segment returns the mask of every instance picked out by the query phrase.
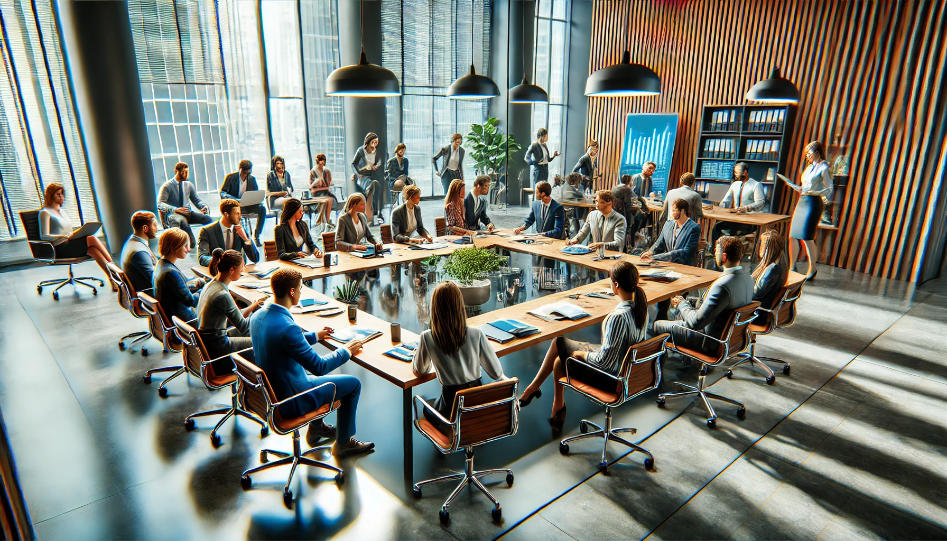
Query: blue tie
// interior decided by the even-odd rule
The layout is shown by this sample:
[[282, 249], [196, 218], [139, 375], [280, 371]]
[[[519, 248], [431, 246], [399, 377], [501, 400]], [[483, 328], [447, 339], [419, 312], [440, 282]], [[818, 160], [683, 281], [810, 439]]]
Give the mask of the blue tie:
[[186, 199], [185, 201], [184, 188], [184, 181], [180, 181], [179, 184], [179, 191], [180, 207], [184, 207], [188, 206]]

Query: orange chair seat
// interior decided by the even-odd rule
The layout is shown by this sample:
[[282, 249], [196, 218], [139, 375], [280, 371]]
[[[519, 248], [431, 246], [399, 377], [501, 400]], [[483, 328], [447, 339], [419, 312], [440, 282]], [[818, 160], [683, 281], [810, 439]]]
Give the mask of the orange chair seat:
[[209, 385], [215, 387], [221, 387], [231, 385], [237, 381], [237, 375], [233, 372], [225, 374], [219, 375], [211, 370], [207, 370], [205, 373], [206, 380]]
[[[605, 390], [580, 381], [573, 377], [570, 384], [579, 391], [607, 404], [611, 404], [619, 402], [621, 398], [620, 394], [615, 390]], [[564, 377], [559, 379], [559, 384], [564, 384], [568, 383], [568, 379]]]
[[451, 445], [451, 441], [450, 437], [439, 430], [431, 423], [426, 418], [422, 416], [418, 423], [420, 430], [428, 436], [438, 445], [443, 448], [449, 448]]
[[331, 411], [340, 407], [341, 402], [337, 400], [332, 405], [331, 410], [329, 404], [324, 405], [318, 409], [308, 413], [302, 416], [289, 418], [283, 418], [279, 412], [279, 408], [276, 408], [274, 415], [274, 425], [282, 432], [286, 432], [294, 430], [312, 421], [317, 418], [327, 414]]
[[699, 360], [701, 362], [708, 364], [717, 364], [720, 360], [718, 355], [709, 355], [700, 351], [682, 346], [675, 347], [674, 344], [667, 344], [667, 349], [676, 351]]
[[769, 324], [756, 324], [752, 322], [748, 324], [749, 332], [755, 334], [759, 334], [767, 332], [769, 329]]

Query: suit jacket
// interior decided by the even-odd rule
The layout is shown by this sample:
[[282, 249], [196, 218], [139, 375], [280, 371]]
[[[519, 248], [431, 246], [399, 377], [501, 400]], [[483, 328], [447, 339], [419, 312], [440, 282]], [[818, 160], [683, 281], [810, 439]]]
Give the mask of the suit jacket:
[[766, 196], [762, 186], [758, 181], [751, 178], [745, 182], [737, 181], [732, 182], [726, 195], [720, 203], [721, 208], [739, 207], [743, 206], [747, 207], [750, 212], [757, 212], [765, 210], [766, 200]]
[[[588, 216], [575, 238], [579, 242], [584, 241], [591, 231], [592, 233], [592, 242], [605, 242], [605, 248], [609, 250], [622, 251], [625, 242], [626, 222], [624, 217], [619, 212], [614, 210], [606, 217], [599, 210], [593, 210]], [[604, 219], [604, 224], [600, 229], [600, 225]], [[591, 224], [595, 224], [594, 229]]]
[[572, 171], [580, 174], [587, 178], [591, 178], [594, 172], [594, 163], [591, 157], [586, 152], [577, 162]]
[[[320, 385], [324, 381], [318, 376], [324, 376], [349, 360], [349, 351], [343, 346], [323, 357], [319, 356], [312, 347], [318, 340], [315, 332], [305, 332], [295, 322], [289, 310], [280, 305], [268, 302], [250, 317], [250, 335], [253, 345], [254, 363], [265, 372], [278, 400], [282, 400]], [[334, 386], [330, 385], [319, 391], [307, 394], [280, 406], [280, 413], [287, 417], [296, 417], [315, 410], [332, 400]]]
[[690, 208], [689, 217], [695, 221], [703, 220], [703, 207], [702, 209], [703, 200], [701, 196], [697, 191], [686, 186], [682, 186], [669, 191], [665, 198], [664, 205], [660, 218], [660, 222], [663, 223], [667, 221], [670, 215], [670, 205], [675, 201], [679, 199], [683, 199], [688, 202]]
[[392, 156], [388, 161], [386, 165], [386, 179], [390, 188], [392, 187], [401, 175], [408, 176], [409, 164], [408, 158], [406, 156], [402, 158], [401, 164], [399, 167], [397, 156]]
[[[229, 173], [225, 178], [224, 183], [220, 191], [220, 195], [221, 199], [229, 198], [240, 201], [240, 171]], [[246, 191], [255, 191], [259, 190], [257, 182], [254, 176], [252, 174], [248, 176], [247, 183], [247, 187]]]
[[474, 196], [473, 192], [468, 192], [465, 197], [464, 201], [466, 228], [472, 230], [479, 230], [481, 223], [485, 229], [492, 223], [486, 212], [488, 204], [486, 200], [482, 202], [479, 213], [475, 213], [475, 197], [482, 197], [480, 196]]
[[532, 203], [530, 215], [525, 220], [524, 226], [528, 228], [535, 223], [536, 225], [536, 232], [555, 239], [561, 239], [563, 235], [565, 216], [564, 207], [552, 198], [546, 215], [545, 222], [541, 223], [543, 206], [542, 202], [537, 200]]
[[652, 189], [652, 178], [645, 178], [643, 174], [639, 173], [632, 176], [632, 180], [630, 186], [635, 194], [640, 197], [647, 197], [650, 193]]
[[786, 282], [789, 270], [788, 261], [787, 257], [779, 262], [770, 264], [767, 267], [756, 281], [754, 287], [753, 300], [760, 302], [761, 308], [772, 309], [779, 300], [778, 296]]
[[153, 284], [154, 267], [158, 262], [146, 240], [131, 234], [126, 242], [121, 253], [121, 266], [132, 287], [137, 292], [151, 291]]
[[533, 185], [540, 181], [548, 179], [548, 164], [554, 160], [554, 156], [546, 148], [547, 164], [540, 164], [543, 158], [543, 153], [542, 148], [547, 146], [538, 142], [533, 142], [527, 151], [524, 157], [525, 162], [531, 166], [531, 177]]
[[199, 296], [193, 293], [183, 273], [172, 263], [166, 259], [162, 258], [157, 263], [153, 280], [153, 297], [159, 301], [165, 313], [169, 319], [174, 315], [187, 322], [197, 318], [194, 309], [198, 304]]
[[[267, 194], [274, 192], [288, 191], [288, 192], [292, 193], [294, 189], [291, 181], [291, 177], [289, 171], [284, 171], [284, 179], [286, 183], [286, 189], [284, 190], [275, 171], [270, 171], [268, 172], [266, 180], [266, 190]], [[268, 196], [268, 203], [270, 208], [273, 208], [273, 203], [279, 196]]]
[[[208, 207], [198, 196], [196, 186], [191, 181], [183, 181], [184, 197], [184, 201], [181, 200], [177, 181], [173, 178], [165, 182], [160, 189], [157, 205], [159, 212], [165, 217], [170, 214], [174, 213], [175, 209], [183, 207], [189, 207], [191, 202], [198, 210]], [[170, 227], [166, 222], [164, 227]]]
[[[281, 224], [275, 227], [274, 235], [279, 260], [291, 260], [299, 258], [298, 254], [300, 250], [298, 248], [293, 233], [288, 224]], [[301, 229], [300, 232], [304, 240], [304, 244], [311, 252], [315, 252], [317, 248], [315, 245], [311, 236], [308, 224], [300, 219], [297, 223], [297, 229]]]
[[[408, 210], [406, 204], [402, 204], [395, 208], [391, 216], [391, 223], [393, 240], [398, 243], [409, 243], [410, 232], [406, 231], [407, 227], [407, 214]], [[420, 207], [415, 206], [414, 209], [416, 224], [416, 230], [419, 235], [425, 236], [429, 236], [428, 231], [424, 228], [422, 220], [422, 213]]]
[[198, 331], [211, 358], [218, 358], [232, 352], [228, 324], [232, 325], [238, 336], [248, 336], [249, 328], [249, 320], [243, 317], [242, 311], [238, 308], [231, 294], [227, 285], [215, 279], [208, 282], [204, 287], [200, 296], [197, 308], [197, 312], [199, 320]]
[[659, 237], [649, 250], [653, 254], [653, 259], [687, 265], [693, 265], [695, 255], [700, 236], [700, 226], [689, 218], [683, 226], [676, 240], [673, 239], [676, 222], [672, 220], [666, 222]]
[[[200, 228], [198, 239], [198, 263], [203, 266], [208, 266], [211, 262], [213, 250], [217, 248], [226, 249], [224, 236], [219, 220]], [[234, 234], [232, 249], [240, 253], [255, 264], [259, 261], [259, 253], [256, 247], [252, 241], [243, 241], [239, 235]]]
[[[433, 156], [432, 161], [439, 176], [443, 176], [449, 162], [451, 154], [453, 150], [452, 145], [448, 145], [441, 148], [437, 154]], [[463, 163], [465, 155], [465, 150], [462, 146], [458, 147], [459, 155], [459, 160], [458, 169], [460, 174], [460, 178], [463, 179]], [[438, 168], [437, 160], [442, 157], [443, 157], [442, 167]]]
[[[353, 245], [358, 244], [360, 240], [353, 220], [350, 214], [344, 213], [339, 217], [336, 229], [336, 246], [338, 251], [351, 251]], [[359, 222], [365, 227], [365, 238], [372, 244], [378, 244], [369, 228], [369, 223], [367, 217], [362, 213], [358, 213]]]
[[694, 329], [716, 338], [721, 338], [724, 328], [733, 311], [753, 302], [753, 293], [754, 285], [751, 275], [741, 266], [724, 270], [720, 277], [712, 283], [699, 307], [694, 309], [687, 300], [681, 302], [678, 306], [685, 329], [675, 328], [675, 341], [683, 339], [685, 345], [707, 353], [718, 351], [719, 343], [686, 332], [686, 329]]
[[367, 160], [366, 152], [364, 146], [360, 146], [356, 152], [356, 153], [351, 164], [356, 175], [360, 179], [363, 177], [374, 178], [375, 171], [372, 172], [366, 175], [359, 168], [382, 164], [381, 163], [380, 149], [376, 147], [375, 157], [374, 162], [370, 163]]

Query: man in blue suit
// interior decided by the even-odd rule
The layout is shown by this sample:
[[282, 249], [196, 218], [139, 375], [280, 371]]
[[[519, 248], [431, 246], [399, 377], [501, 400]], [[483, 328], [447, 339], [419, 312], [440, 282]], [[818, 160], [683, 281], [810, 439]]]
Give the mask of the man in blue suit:
[[[257, 181], [251, 173], [252, 169], [252, 161], [245, 159], [239, 162], [238, 167], [238, 171], [228, 174], [220, 191], [220, 196], [221, 200], [230, 199], [240, 200], [246, 191], [258, 191], [259, 189]], [[266, 215], [266, 207], [262, 204], [248, 206], [248, 207], [240, 209], [242, 214], [255, 214], [257, 218], [254, 234], [254, 238], [257, 245], [260, 245], [259, 237], [265, 221]]]
[[530, 213], [523, 226], [514, 229], [514, 233], [518, 235], [535, 223], [535, 232], [558, 240], [563, 237], [565, 214], [563, 206], [551, 197], [551, 185], [546, 181], [540, 181], [536, 186], [535, 193], [536, 199], [532, 204]]
[[676, 199], [671, 206], [671, 219], [666, 222], [659, 237], [649, 250], [640, 255], [643, 260], [651, 259], [687, 265], [693, 265], [694, 259], [700, 236], [700, 226], [689, 218], [690, 210], [688, 201], [681, 199]]
[[[300, 301], [302, 290], [301, 273], [291, 269], [278, 269], [271, 278], [271, 288], [274, 294], [274, 299], [252, 315], [250, 322], [250, 335], [253, 345], [255, 364], [265, 372], [279, 401], [306, 391], [312, 391], [280, 406], [280, 414], [287, 417], [298, 417], [319, 409], [333, 400], [342, 401], [338, 411], [338, 437], [331, 450], [337, 458], [374, 449], [374, 443], [360, 441], [354, 438], [356, 427], [356, 410], [360, 392], [360, 382], [356, 377], [347, 375], [326, 375], [342, 365], [361, 349], [361, 342], [354, 340], [323, 358], [312, 349], [315, 343], [326, 338], [333, 330], [327, 327], [317, 332], [306, 332], [295, 323], [289, 309]], [[331, 438], [337, 434], [335, 428], [324, 423], [308, 425], [307, 442], [314, 447], [321, 437]], [[332, 384], [313, 390], [326, 383]]]

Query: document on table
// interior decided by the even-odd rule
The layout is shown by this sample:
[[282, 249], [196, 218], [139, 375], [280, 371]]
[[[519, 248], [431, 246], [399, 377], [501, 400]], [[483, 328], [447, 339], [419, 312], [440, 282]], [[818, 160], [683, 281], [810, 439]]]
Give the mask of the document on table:
[[650, 268], [639, 272], [641, 278], [648, 280], [664, 282], [672, 282], [684, 276], [678, 272], [667, 270], [662, 270], [655, 268]]
[[527, 312], [545, 319], [558, 320], [564, 319], [575, 320], [585, 318], [591, 315], [577, 305], [564, 301], [554, 303], [545, 305], [534, 310]]
[[74, 239], [93, 235], [102, 227], [102, 222], [92, 221], [91, 222], [87, 222], [78, 229], [73, 232], [70, 236], [68, 240], [72, 240]]
[[433, 242], [434, 243], [422, 244], [413, 244], [411, 248], [426, 250], [435, 250], [448, 247], [447, 243]]

